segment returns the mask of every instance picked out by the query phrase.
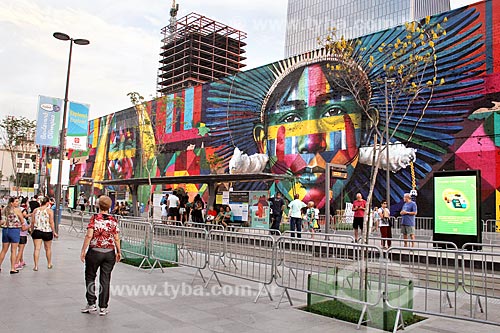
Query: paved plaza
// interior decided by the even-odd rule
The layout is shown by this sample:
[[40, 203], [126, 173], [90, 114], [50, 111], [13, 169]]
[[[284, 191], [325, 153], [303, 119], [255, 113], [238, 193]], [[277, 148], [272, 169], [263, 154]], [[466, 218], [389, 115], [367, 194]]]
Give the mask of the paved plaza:
[[[9, 275], [8, 254], [0, 272], [0, 297], [1, 301], [0, 320], [1, 331], [25, 332], [29, 331], [46, 332], [87, 332], [91, 331], [110, 332], [133, 332], [137, 331], [162, 332], [318, 332], [382, 332], [378, 330], [364, 327], [356, 331], [356, 325], [305, 312], [298, 309], [306, 304], [306, 294], [291, 292], [294, 307], [284, 302], [279, 309], [274, 309], [282, 289], [276, 287], [271, 289], [274, 301], [263, 294], [255, 304], [253, 301], [259, 290], [258, 284], [225, 276], [219, 275], [223, 288], [219, 288], [214, 279], [205, 290], [199, 275], [191, 285], [195, 270], [187, 267], [168, 268], [164, 274], [158, 269], [151, 273], [122, 263], [116, 265], [112, 275], [113, 293], [109, 305], [110, 313], [104, 317], [93, 314], [82, 314], [79, 309], [85, 305], [83, 271], [84, 265], [78, 260], [83, 236], [70, 235], [64, 226], [60, 232], [61, 238], [53, 243], [54, 269], [47, 270], [45, 258], [41, 256], [39, 272], [32, 271], [32, 244], [30, 239], [25, 254], [27, 265], [19, 275]], [[420, 323], [407, 328], [405, 332], [495, 332], [498, 327], [462, 321], [432, 317]], [[205, 271], [204, 275], [208, 277], [210, 272]]]

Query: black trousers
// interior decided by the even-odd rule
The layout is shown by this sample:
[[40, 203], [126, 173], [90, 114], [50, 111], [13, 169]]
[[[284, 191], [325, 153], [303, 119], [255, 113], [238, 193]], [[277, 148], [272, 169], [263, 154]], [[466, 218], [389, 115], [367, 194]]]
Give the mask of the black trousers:
[[103, 253], [90, 249], [89, 249], [85, 258], [85, 271], [86, 295], [87, 303], [90, 305], [96, 304], [97, 297], [95, 292], [96, 286], [95, 282], [97, 274], [97, 270], [99, 269], [99, 288], [98, 292], [99, 300], [99, 308], [107, 308], [110, 295], [110, 285], [111, 273], [115, 264], [115, 252], [113, 251]]

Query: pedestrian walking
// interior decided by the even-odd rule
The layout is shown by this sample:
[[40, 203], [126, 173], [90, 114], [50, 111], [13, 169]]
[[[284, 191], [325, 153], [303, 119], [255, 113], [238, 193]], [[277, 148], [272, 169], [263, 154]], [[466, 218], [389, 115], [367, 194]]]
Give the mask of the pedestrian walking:
[[53, 269], [51, 248], [53, 237], [57, 237], [54, 226], [54, 213], [51, 207], [51, 203], [49, 197], [41, 197], [40, 202], [41, 206], [35, 209], [31, 218], [30, 228], [34, 246], [34, 252], [33, 256], [34, 260], [34, 271], [38, 271], [39, 256], [42, 244], [43, 243], [46, 255], [48, 269]]
[[22, 226], [22, 222], [24, 218], [19, 207], [20, 202], [18, 198], [14, 197], [9, 197], [7, 205], [2, 212], [3, 221], [2, 219], [2, 249], [0, 253], [0, 268], [10, 246], [11, 254], [10, 261], [11, 263], [10, 274], [16, 274], [20, 272], [15, 268], [17, 251], [20, 239], [20, 233]]
[[302, 229], [302, 217], [301, 210], [306, 207], [306, 204], [299, 199], [299, 194], [294, 194], [294, 200], [290, 202], [288, 206], [289, 208], [288, 219], [289, 217], [290, 225], [291, 237], [295, 237], [295, 230], [298, 232], [297, 235], [298, 238], [302, 238], [300, 233]]
[[[115, 263], [120, 261], [121, 256], [118, 221], [112, 216], [108, 214], [112, 203], [108, 196], [101, 196], [99, 202], [99, 213], [92, 216], [87, 227], [87, 232], [83, 243], [80, 257], [81, 261], [85, 263], [85, 272], [86, 294], [87, 305], [80, 311], [83, 313], [92, 313], [97, 311], [96, 303], [97, 299], [95, 291], [98, 290], [99, 311], [99, 315], [103, 316], [108, 313], [108, 305], [110, 293], [110, 287], [111, 273], [114, 267]], [[95, 283], [98, 269], [99, 271], [99, 288], [96, 288]]]
[[[404, 193], [404, 203], [400, 215], [402, 216], [401, 225], [401, 232], [405, 241], [404, 242], [404, 246], [407, 247], [407, 240], [409, 235], [411, 240], [415, 240], [415, 217], [417, 214], [417, 206], [415, 202], [413, 202], [409, 193]], [[412, 246], [413, 248], [415, 244], [413, 241]]]
[[[269, 200], [271, 204], [271, 208], [272, 212], [271, 216], [272, 222], [271, 229], [279, 231], [280, 229], [280, 225], [282, 218], [283, 212], [285, 208], [285, 203], [282, 197], [280, 192], [277, 192], [275, 196]], [[272, 230], [271, 232], [273, 234], [274, 234]]]
[[309, 201], [307, 207], [306, 213], [305, 215], [308, 228], [308, 231], [314, 234], [315, 231], [319, 230], [319, 223], [318, 225], [319, 217], [319, 209], [316, 208], [315, 205], [314, 201]]

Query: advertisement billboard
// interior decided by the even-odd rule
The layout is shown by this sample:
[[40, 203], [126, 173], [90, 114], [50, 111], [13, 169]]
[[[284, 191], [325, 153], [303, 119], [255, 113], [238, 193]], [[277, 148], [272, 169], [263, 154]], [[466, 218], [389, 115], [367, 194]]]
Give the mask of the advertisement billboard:
[[468, 170], [464, 171], [453, 171], [435, 172], [434, 177], [434, 240], [438, 240], [451, 241], [458, 245], [468, 242], [480, 242], [481, 238], [480, 207], [480, 174], [478, 170]]

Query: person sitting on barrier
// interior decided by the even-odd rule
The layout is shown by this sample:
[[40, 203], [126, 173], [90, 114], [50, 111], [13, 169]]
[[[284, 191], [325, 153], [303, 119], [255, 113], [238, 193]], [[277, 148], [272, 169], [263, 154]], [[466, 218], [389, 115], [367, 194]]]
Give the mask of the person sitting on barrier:
[[217, 212], [214, 208], [213, 206], [210, 206], [208, 211], [207, 212], [207, 223], [212, 223], [215, 219], [218, 213]]
[[[387, 202], [383, 201], [380, 208], [378, 209], [377, 214], [379, 216], [378, 223], [377, 227], [379, 227], [382, 239], [381, 241], [381, 245], [384, 250], [391, 246], [391, 242], [390, 238], [392, 238], [392, 233], [390, 219], [390, 212], [387, 206]], [[387, 246], [385, 245], [387, 241]]]
[[308, 231], [314, 234], [315, 230], [319, 230], [319, 226], [318, 222], [319, 218], [319, 211], [316, 207], [315, 209], [315, 205], [314, 201], [309, 201], [305, 215], [306, 223], [307, 221]]
[[235, 222], [234, 221], [234, 215], [232, 211], [231, 212], [231, 208], [228, 204], [225, 208], [225, 210], [223, 220], [223, 224], [225, 228], [228, 224]]
[[219, 211], [216, 217], [215, 218], [214, 223], [216, 224], [220, 224], [224, 226], [225, 228], [227, 225], [226, 223], [225, 225], [224, 218], [225, 212], [225, 208], [222, 204], [219, 208]]
[[99, 213], [92, 216], [87, 227], [87, 232], [83, 243], [80, 257], [81, 261], [85, 263], [85, 276], [87, 305], [80, 311], [83, 313], [92, 313], [97, 311], [96, 302], [97, 298], [95, 294], [95, 281], [98, 268], [100, 272], [99, 281], [100, 288], [98, 288], [99, 298], [99, 306], [100, 310], [99, 315], [103, 316], [108, 313], [109, 292], [111, 273], [116, 262], [119, 262], [121, 258], [121, 252], [118, 223], [113, 216], [108, 215], [109, 209], [111, 205], [111, 199], [107, 196], [101, 196], [99, 203]]

